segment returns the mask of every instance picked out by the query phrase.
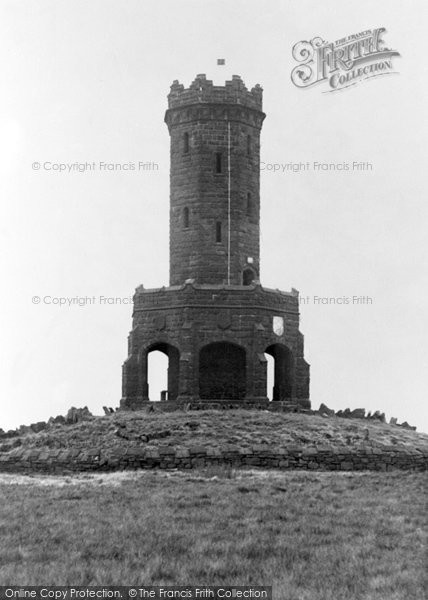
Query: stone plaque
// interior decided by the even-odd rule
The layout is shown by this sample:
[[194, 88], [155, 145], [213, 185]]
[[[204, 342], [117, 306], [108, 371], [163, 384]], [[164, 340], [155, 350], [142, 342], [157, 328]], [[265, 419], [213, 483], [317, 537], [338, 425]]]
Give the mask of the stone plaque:
[[159, 315], [155, 317], [154, 322], [155, 327], [157, 330], [161, 330], [165, 329], [166, 325], [166, 320], [165, 315]]
[[217, 324], [220, 329], [226, 329], [230, 327], [231, 325], [231, 315], [230, 310], [222, 310], [217, 313]]
[[283, 335], [284, 331], [284, 321], [283, 317], [279, 316], [274, 316], [273, 319], [273, 332], [278, 336], [279, 336]]

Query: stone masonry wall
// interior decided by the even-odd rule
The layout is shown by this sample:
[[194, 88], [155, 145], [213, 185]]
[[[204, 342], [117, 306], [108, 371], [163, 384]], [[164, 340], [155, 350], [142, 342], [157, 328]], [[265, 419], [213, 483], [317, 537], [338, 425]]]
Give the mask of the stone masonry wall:
[[396, 469], [414, 471], [426, 471], [428, 467], [428, 451], [424, 448], [408, 450], [394, 446], [379, 449], [363, 447], [350, 450], [344, 448], [335, 451], [330, 448], [312, 447], [301, 448], [295, 447], [277, 448], [259, 445], [250, 450], [232, 446], [226, 446], [220, 449], [207, 448], [199, 446], [186, 448], [163, 447], [142, 449], [136, 448], [112, 451], [96, 448], [89, 450], [45, 450], [17, 448], [6, 454], [0, 455], [0, 472], [27, 473], [38, 472], [54, 474], [67, 472], [98, 471], [102, 472], [126, 469], [189, 469], [214, 465], [230, 465], [234, 467], [252, 467], [287, 470], [295, 469], [332, 471], [388, 471]]
[[[299, 306], [297, 292], [288, 293], [263, 289], [259, 284], [250, 286], [224, 286], [188, 284], [184, 286], [151, 290], [137, 290], [134, 302], [133, 328], [129, 340], [128, 358], [124, 366], [123, 398], [130, 400], [145, 398], [142, 380], [146, 369], [145, 363], [147, 352], [160, 344], [177, 349], [179, 354], [178, 381], [178, 398], [187, 401], [197, 399], [199, 395], [199, 353], [205, 345], [216, 342], [227, 342], [241, 346], [246, 351], [246, 395], [247, 399], [266, 398], [266, 367], [265, 350], [273, 344], [279, 344], [290, 351], [292, 363], [290, 370], [293, 381], [289, 397], [306, 400], [309, 396], [309, 368], [303, 357], [303, 337], [299, 331]], [[279, 335], [274, 333], [272, 321], [274, 315], [284, 318], [284, 332]]]

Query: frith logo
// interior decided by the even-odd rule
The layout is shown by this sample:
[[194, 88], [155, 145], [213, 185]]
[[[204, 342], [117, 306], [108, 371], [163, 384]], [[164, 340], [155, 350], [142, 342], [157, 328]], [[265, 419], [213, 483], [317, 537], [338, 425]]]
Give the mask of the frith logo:
[[392, 57], [400, 56], [399, 52], [386, 47], [381, 35], [386, 32], [386, 28], [378, 28], [351, 35], [330, 43], [317, 36], [310, 41], [302, 41], [295, 44], [292, 49], [293, 58], [299, 63], [291, 72], [291, 80], [297, 87], [306, 88], [322, 82], [328, 82], [330, 87], [326, 92], [332, 92], [349, 87], [363, 80], [396, 73], [393, 69]]

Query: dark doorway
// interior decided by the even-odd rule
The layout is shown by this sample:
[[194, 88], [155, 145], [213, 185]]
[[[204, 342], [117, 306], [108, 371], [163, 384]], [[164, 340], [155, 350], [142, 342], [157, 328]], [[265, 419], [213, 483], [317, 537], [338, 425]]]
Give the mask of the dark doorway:
[[279, 344], [274, 344], [265, 349], [265, 353], [274, 358], [274, 377], [273, 388], [272, 390], [268, 389], [267, 394], [270, 399], [275, 401], [291, 399], [293, 395], [293, 358], [292, 353], [285, 345]]
[[254, 279], [255, 279], [255, 275], [253, 270], [249, 268], [248, 268], [243, 271], [243, 285], [246, 286], [251, 285]]
[[246, 351], [241, 347], [232, 343], [222, 342], [218, 342], [207, 345], [201, 349], [199, 359], [199, 386], [201, 399], [232, 400], [240, 400], [245, 398], [246, 390]]
[[[151, 401], [155, 401], [160, 400], [160, 393], [159, 386], [154, 383], [153, 379], [156, 378], [156, 382], [160, 382], [164, 377], [164, 370], [157, 361], [157, 368], [153, 369], [149, 369], [150, 361], [150, 354], [160, 352], [166, 355], [168, 358], [167, 377], [167, 394], [165, 399], [174, 400], [178, 397], [179, 371], [179, 352], [177, 348], [167, 343], [161, 342], [149, 347], [147, 351], [147, 358], [146, 363], [147, 373], [146, 377], [147, 383], [147, 393]], [[155, 398], [150, 392], [150, 383], [152, 383], [152, 387], [158, 390], [159, 394], [157, 392]], [[149, 381], [151, 377], [153, 381]]]

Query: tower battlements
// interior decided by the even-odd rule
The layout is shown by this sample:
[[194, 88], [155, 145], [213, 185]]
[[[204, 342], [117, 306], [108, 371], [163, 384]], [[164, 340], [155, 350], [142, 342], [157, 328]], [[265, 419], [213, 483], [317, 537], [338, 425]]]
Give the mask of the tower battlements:
[[249, 91], [239, 75], [233, 75], [232, 80], [226, 81], [224, 86], [217, 86], [213, 85], [213, 81], [207, 79], [205, 74], [199, 74], [187, 89], [176, 80], [172, 84], [170, 92], [168, 96], [168, 105], [169, 109], [179, 108], [180, 106], [204, 103], [227, 104], [236, 104], [244, 107], [262, 111], [262, 100], [263, 90], [258, 83]]

